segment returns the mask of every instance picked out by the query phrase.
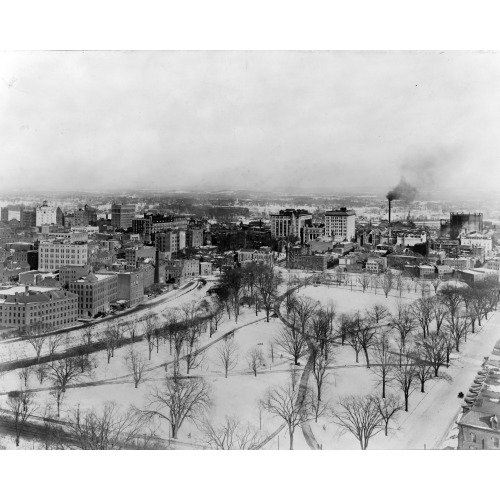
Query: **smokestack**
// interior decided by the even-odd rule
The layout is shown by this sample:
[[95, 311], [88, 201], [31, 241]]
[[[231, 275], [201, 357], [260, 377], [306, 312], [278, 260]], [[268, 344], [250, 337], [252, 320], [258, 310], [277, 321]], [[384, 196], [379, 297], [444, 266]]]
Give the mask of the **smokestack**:
[[155, 261], [154, 276], [154, 283], [159, 285], [160, 281], [160, 262], [159, 249], [160, 248], [156, 247], [156, 252], [155, 257], [156, 263]]
[[388, 211], [389, 229], [389, 243], [390, 245], [390, 240], [392, 235], [391, 232], [391, 200], [389, 197], [388, 202]]

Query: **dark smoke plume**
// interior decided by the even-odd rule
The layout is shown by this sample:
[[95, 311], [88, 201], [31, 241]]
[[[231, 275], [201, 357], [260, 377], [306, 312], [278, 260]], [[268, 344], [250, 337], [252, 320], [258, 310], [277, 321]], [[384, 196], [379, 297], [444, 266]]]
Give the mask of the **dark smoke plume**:
[[417, 193], [417, 189], [406, 181], [403, 177], [397, 186], [391, 190], [389, 192], [386, 196], [389, 201], [396, 200], [402, 200], [408, 203], [414, 201]]

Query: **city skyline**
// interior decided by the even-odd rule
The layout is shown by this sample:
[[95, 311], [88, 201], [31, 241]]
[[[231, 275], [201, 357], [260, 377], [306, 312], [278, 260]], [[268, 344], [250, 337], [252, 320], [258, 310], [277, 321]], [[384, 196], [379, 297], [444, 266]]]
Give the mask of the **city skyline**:
[[500, 75], [499, 54], [490, 52], [205, 52], [5, 52], [1, 54], [0, 101], [4, 110], [0, 118], [2, 179], [3, 191], [54, 189], [73, 191], [146, 189], [191, 191], [248, 190], [331, 193], [360, 191], [382, 193], [394, 187], [403, 177], [421, 192], [477, 192], [491, 190], [499, 176], [497, 161], [499, 147], [495, 138], [499, 120], [492, 105], [498, 98]]

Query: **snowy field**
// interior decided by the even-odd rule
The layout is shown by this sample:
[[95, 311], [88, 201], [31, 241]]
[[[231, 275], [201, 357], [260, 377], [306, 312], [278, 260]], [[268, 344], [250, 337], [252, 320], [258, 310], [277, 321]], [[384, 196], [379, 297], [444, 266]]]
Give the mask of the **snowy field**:
[[[277, 348], [272, 362], [269, 348], [283, 324], [278, 318], [272, 318], [268, 324], [263, 311], [256, 316], [253, 309], [243, 306], [237, 324], [226, 316], [211, 339], [207, 329], [200, 338], [200, 347], [216, 341], [235, 328], [239, 328], [233, 335], [239, 359], [226, 378], [218, 358], [216, 342], [204, 352], [203, 362], [190, 373], [201, 376], [210, 384], [212, 405], [207, 416], [213, 424], [221, 423], [226, 416], [236, 416], [244, 425], [250, 424], [263, 438], [277, 430], [283, 422], [259, 409], [259, 403], [269, 387], [282, 385], [290, 380], [293, 367], [288, 356]], [[497, 315], [492, 314], [479, 333], [470, 336], [459, 355], [453, 354], [451, 367], [445, 371], [452, 377], [451, 383], [441, 379], [427, 381], [425, 394], [417, 387], [410, 397], [409, 412], [400, 412], [397, 419], [391, 422], [391, 430], [388, 438], [381, 433], [370, 440], [369, 449], [431, 449], [454, 445], [447, 438], [459, 411], [461, 401], [457, 397], [457, 392], [466, 390], [480, 366], [483, 357], [488, 355], [497, 339], [500, 325]], [[153, 349], [145, 376], [136, 389], [125, 361], [130, 351], [130, 345], [117, 349], [108, 364], [105, 350], [92, 354], [95, 367], [91, 376], [69, 384], [61, 408], [61, 420], [76, 409], [102, 408], [106, 402], [115, 401], [124, 410], [132, 405], [143, 409], [153, 388], [163, 385], [166, 373], [172, 373], [174, 359], [166, 342]], [[394, 290], [386, 298], [381, 290], [364, 292], [345, 286], [311, 285], [300, 289], [297, 295], [311, 297], [325, 305], [333, 303], [337, 314], [366, 310], [378, 303], [385, 306], [394, 313], [399, 301], [407, 303], [422, 296], [420, 291], [403, 292], [402, 297]], [[362, 352], [356, 364], [354, 350], [348, 346], [340, 346], [335, 350], [333, 366], [328, 375], [324, 395], [334, 405], [340, 395], [361, 394], [376, 393], [374, 374], [367, 368]], [[194, 301], [198, 303], [207, 299], [206, 292], [210, 284], [201, 289], [192, 286], [156, 299], [149, 308], [135, 313], [136, 320], [152, 312], [161, 316], [169, 310]], [[320, 417], [318, 422], [311, 422], [311, 429], [323, 449], [359, 449], [359, 444], [351, 434], [340, 435], [339, 430], [328, 418]], [[181, 427], [178, 437], [180, 448], [196, 447], [203, 444], [203, 433], [194, 423], [186, 421]], [[3, 360], [34, 356], [33, 348], [24, 341], [0, 343]], [[48, 404], [55, 408], [47, 380], [41, 385], [33, 374], [29, 385], [36, 391], [36, 401], [41, 415]], [[6, 393], [20, 387], [19, 370], [0, 373], [0, 405], [5, 408]], [[256, 346], [262, 350], [263, 358], [256, 377], [251, 370], [247, 359], [249, 351]], [[285, 428], [266, 445], [264, 449], [288, 449], [288, 434]], [[309, 449], [300, 427], [294, 434], [294, 449]], [[135, 342], [134, 348], [145, 360], [149, 356], [147, 340]], [[167, 440], [170, 436], [168, 423], [162, 420], [159, 429], [159, 436]], [[0, 447], [15, 448], [13, 440], [9, 437], [1, 437]], [[76, 344], [80, 338], [80, 332], [74, 331], [69, 336], [69, 342]], [[300, 367], [295, 368], [300, 374], [308, 358], [302, 357]], [[30, 448], [34, 445], [31, 441], [21, 442], [21, 447]], [[295, 277], [302, 279], [311, 275], [307, 273], [295, 273]], [[186, 371], [185, 362], [181, 361], [182, 374]], [[101, 323], [96, 329], [106, 328], [106, 323]], [[315, 384], [311, 375], [308, 383]], [[116, 323], [124, 320], [116, 317]]]

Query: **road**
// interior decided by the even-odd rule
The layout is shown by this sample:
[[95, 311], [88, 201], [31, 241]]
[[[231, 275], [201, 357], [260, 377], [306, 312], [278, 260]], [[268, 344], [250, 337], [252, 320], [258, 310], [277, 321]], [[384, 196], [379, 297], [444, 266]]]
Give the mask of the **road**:
[[496, 342], [500, 337], [500, 314], [494, 312], [486, 323], [483, 319], [483, 326], [480, 333], [469, 336], [467, 342], [462, 345], [460, 354], [446, 371], [452, 378], [451, 383], [440, 379], [427, 382], [426, 387], [427, 393], [417, 406], [412, 407], [410, 396], [410, 410], [409, 414], [400, 415], [396, 431], [383, 441], [386, 449], [441, 449], [450, 429], [454, 423], [463, 401], [457, 397], [459, 391], [466, 393], [483, 362], [483, 358], [490, 355]]

